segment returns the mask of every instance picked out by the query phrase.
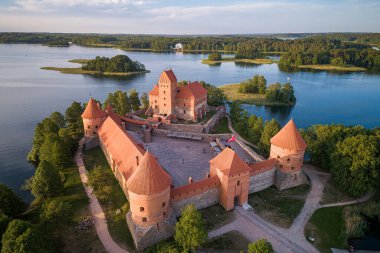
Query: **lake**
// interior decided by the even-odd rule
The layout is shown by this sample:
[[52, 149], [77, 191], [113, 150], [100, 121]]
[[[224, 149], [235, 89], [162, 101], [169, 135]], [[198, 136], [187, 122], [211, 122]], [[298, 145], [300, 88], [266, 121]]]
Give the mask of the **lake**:
[[[268, 83], [279, 82], [284, 83], [289, 79], [295, 89], [297, 104], [293, 107], [261, 107], [250, 105], [244, 107], [249, 111], [270, 120], [274, 116], [282, 125], [292, 117], [300, 128], [319, 123], [323, 124], [340, 123], [348, 125], [360, 124], [372, 128], [380, 125], [380, 76], [363, 73], [337, 74], [325, 72], [297, 72], [289, 73], [281, 71], [276, 64], [268, 65], [260, 65], [224, 63], [219, 66], [202, 65], [200, 60], [208, 55], [173, 53], [128, 52], [110, 48], [90, 48], [75, 46], [64, 48], [50, 47], [38, 45], [16, 45], [0, 44], [0, 182], [10, 186], [26, 200], [32, 199], [29, 193], [19, 190], [24, 181], [33, 174], [35, 168], [26, 161], [27, 154], [31, 147], [34, 129], [37, 123], [54, 111], [64, 112], [73, 100], [87, 102], [91, 93], [94, 98], [104, 100], [108, 93], [119, 89], [125, 91], [134, 88], [141, 92], [150, 90], [157, 81], [160, 74], [164, 68], [172, 67], [179, 80], [203, 80], [215, 85], [239, 82], [252, 77], [256, 74], [264, 75]], [[39, 69], [44, 66], [67, 67], [80, 66], [66, 61], [78, 58], [93, 58], [98, 55], [110, 57], [122, 53], [127, 54], [131, 59], [141, 61], [151, 73], [124, 78], [105, 78], [86, 75], [72, 75]]]

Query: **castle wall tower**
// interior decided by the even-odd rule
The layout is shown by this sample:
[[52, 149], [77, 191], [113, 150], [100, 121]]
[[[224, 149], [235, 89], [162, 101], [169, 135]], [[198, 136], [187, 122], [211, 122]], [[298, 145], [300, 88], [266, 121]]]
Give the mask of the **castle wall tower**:
[[176, 99], [177, 91], [177, 79], [172, 70], [168, 70], [164, 70], [161, 75], [158, 82], [159, 97], [158, 104], [159, 110], [159, 114], [168, 115], [173, 114]]
[[107, 117], [107, 113], [103, 111], [94, 99], [90, 98], [90, 99], [85, 110], [82, 114], [81, 116], [83, 120], [85, 138], [88, 138], [97, 137], [97, 133], [99, 128], [104, 121]]
[[299, 132], [292, 118], [275, 136], [271, 138], [271, 142], [270, 157], [276, 159], [276, 164], [277, 170], [275, 180], [275, 184], [277, 188], [281, 190], [307, 183], [307, 179], [305, 175], [302, 170], [304, 154], [307, 146], [305, 142]]
[[128, 180], [127, 184], [130, 206], [131, 216], [134, 223], [144, 227], [155, 225], [157, 224], [169, 216], [170, 187], [171, 183], [171, 178], [162, 168], [155, 157], [147, 150], [145, 154], [136, 170]]
[[297, 171], [301, 170], [303, 163], [304, 154], [307, 146], [305, 142], [299, 132], [293, 120], [291, 119], [275, 136], [271, 138], [270, 158], [276, 158], [278, 166], [281, 171], [288, 172]]
[[249, 182], [250, 176], [250, 168], [233, 150], [229, 148], [225, 148], [220, 154], [210, 161], [210, 176], [218, 176], [220, 180], [220, 194], [219, 201], [222, 206], [228, 211], [233, 209], [236, 204], [242, 205], [248, 201]]

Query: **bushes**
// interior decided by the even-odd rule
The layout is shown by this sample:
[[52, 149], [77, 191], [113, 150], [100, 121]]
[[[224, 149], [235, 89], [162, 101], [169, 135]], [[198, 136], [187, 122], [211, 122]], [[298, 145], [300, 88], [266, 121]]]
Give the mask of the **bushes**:
[[360, 213], [358, 208], [354, 206], [352, 207], [348, 206], [343, 209], [343, 219], [345, 223], [345, 232], [348, 238], [356, 238], [364, 236], [365, 233], [367, 229], [367, 225], [365, 220], [361, 214]]
[[248, 246], [248, 253], [273, 253], [274, 251], [272, 247], [271, 243], [264, 239], [260, 239], [253, 243], [250, 243]]
[[210, 53], [208, 57], [208, 60], [213, 61], [220, 61], [222, 58], [220, 53], [216, 52], [217, 53]]
[[22, 213], [25, 209], [25, 205], [21, 198], [16, 195], [12, 190], [3, 184], [0, 184], [0, 214], [2, 214], [11, 217], [15, 217]]

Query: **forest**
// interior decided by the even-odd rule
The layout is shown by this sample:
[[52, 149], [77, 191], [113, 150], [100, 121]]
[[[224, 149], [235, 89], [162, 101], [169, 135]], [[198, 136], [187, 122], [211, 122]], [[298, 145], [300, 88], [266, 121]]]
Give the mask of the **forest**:
[[141, 63], [137, 61], [132, 61], [128, 56], [124, 55], [118, 55], [111, 58], [98, 56], [94, 59], [89, 61], [84, 65], [82, 67], [83, 70], [88, 70], [106, 72], [126, 72], [145, 71], [145, 66]]
[[211, 36], [209, 35], [199, 36], [125, 35], [79, 34], [28, 33], [0, 33], [0, 43], [25, 43], [53, 45], [66, 45], [70, 42], [77, 45], [95, 47], [115, 47], [127, 50], [127, 49], [161, 51], [170, 51], [176, 43], [182, 43], [184, 52], [188, 51], [211, 52], [226, 52], [235, 53], [235, 58], [240, 59], [251, 59], [264, 58], [266, 53], [274, 53], [281, 54], [279, 64], [287, 66], [294, 66], [316, 64], [328, 64], [340, 66], [354, 66], [367, 68], [369, 71], [380, 72], [380, 51], [373, 49], [373, 46], [380, 46], [380, 33], [336, 33], [314, 34], [283, 34], [261, 35], [229, 35]]

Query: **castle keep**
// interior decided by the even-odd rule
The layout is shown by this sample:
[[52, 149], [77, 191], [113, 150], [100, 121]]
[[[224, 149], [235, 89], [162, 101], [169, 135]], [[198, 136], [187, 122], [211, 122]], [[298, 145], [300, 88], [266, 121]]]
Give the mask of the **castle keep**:
[[[185, 140], [188, 142], [170, 142], [171, 138], [150, 127], [150, 122], [133, 119], [115, 114], [110, 105], [103, 111], [91, 97], [82, 116], [85, 133], [86, 147], [100, 146], [113, 172], [130, 203], [130, 210], [127, 215], [127, 222], [137, 249], [141, 250], [159, 241], [170, 237], [174, 232], [174, 226], [177, 218], [181, 213], [181, 209], [188, 204], [193, 204], [199, 209], [219, 203], [226, 210], [232, 210], [236, 204], [241, 205], [247, 202], [249, 194], [262, 190], [274, 185], [280, 190], [306, 183], [307, 179], [302, 170], [303, 160], [306, 144], [299, 133], [293, 120], [289, 121], [271, 140], [271, 149], [269, 159], [265, 160], [255, 157], [246, 152], [239, 143], [231, 143], [231, 148], [219, 144], [221, 151], [213, 153], [202, 147], [209, 147], [209, 140], [214, 136], [205, 134], [198, 140]], [[195, 119], [207, 111], [207, 95], [198, 82], [190, 83], [180, 89], [176, 85], [176, 79], [173, 72], [169, 70], [163, 72], [158, 83], [153, 89], [150, 95], [150, 109], [154, 108], [156, 114], [169, 116], [174, 114], [178, 117]], [[145, 133], [147, 129], [153, 133], [153, 143], [148, 143], [139, 138], [140, 133]], [[143, 131], [127, 131], [132, 125]], [[199, 152], [195, 156], [191, 152]], [[165, 150], [171, 148], [170, 152]], [[184, 114], [180, 110], [185, 110]]]

